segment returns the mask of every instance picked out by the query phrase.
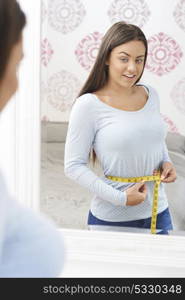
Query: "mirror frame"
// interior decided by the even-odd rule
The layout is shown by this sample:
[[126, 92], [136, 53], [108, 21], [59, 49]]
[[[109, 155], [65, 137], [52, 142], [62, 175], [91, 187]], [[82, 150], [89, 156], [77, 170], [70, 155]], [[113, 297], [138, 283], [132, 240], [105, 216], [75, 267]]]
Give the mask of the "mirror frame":
[[18, 0], [27, 17], [27, 22], [26, 27], [23, 32], [23, 38], [24, 58], [21, 64], [19, 72], [19, 88], [15, 96], [15, 145], [15, 195], [17, 200], [23, 204], [39, 212], [40, 192], [40, 112], [40, 37], [41, 1]]

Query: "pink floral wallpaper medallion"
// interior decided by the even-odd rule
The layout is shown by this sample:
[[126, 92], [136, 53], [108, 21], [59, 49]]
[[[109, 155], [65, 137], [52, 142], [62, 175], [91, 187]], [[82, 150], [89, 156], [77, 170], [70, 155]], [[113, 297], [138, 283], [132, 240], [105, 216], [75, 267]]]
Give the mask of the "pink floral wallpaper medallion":
[[94, 32], [94, 33], [89, 34], [82, 39], [78, 45], [75, 51], [75, 54], [78, 61], [82, 67], [86, 70], [90, 70], [96, 58], [102, 38], [103, 35], [102, 34], [98, 32]]
[[173, 13], [174, 18], [176, 22], [183, 31], [185, 31], [185, 0], [180, 0], [176, 6]]
[[161, 32], [149, 38], [148, 43], [149, 50], [148, 53], [148, 57], [146, 65], [146, 69], [155, 74], [159, 76], [162, 76], [170, 72], [175, 69], [180, 62], [183, 55], [183, 52], [174, 38], [162, 32]]
[[71, 109], [71, 104], [76, 97], [80, 89], [86, 80], [90, 71], [94, 64], [103, 37], [107, 29], [111, 27], [113, 23], [121, 20], [138, 25], [142, 29], [146, 36], [148, 41], [149, 51], [145, 71], [141, 80], [147, 84], [151, 85], [161, 95], [160, 102], [161, 112], [166, 123], [169, 131], [185, 134], [185, 54], [185, 0], [92, 0], [41, 0], [42, 5], [41, 30], [41, 116], [47, 118], [51, 122], [68, 122]]
[[168, 127], [168, 131], [170, 132], [179, 133], [177, 128], [173, 121], [166, 115], [162, 114], [161, 115], [163, 119], [167, 125]]
[[67, 34], [75, 29], [79, 26], [83, 19], [86, 13], [84, 6], [80, 0], [53, 0], [48, 2], [49, 4], [49, 12], [48, 21], [51, 27], [55, 30], [63, 34]]
[[51, 44], [50, 43], [46, 37], [41, 43], [41, 64], [46, 67], [47, 67], [47, 66], [53, 55], [54, 51], [52, 48]]
[[72, 103], [77, 96], [79, 89], [81, 85], [80, 82], [77, 77], [73, 74], [65, 70], [63, 70], [59, 72], [54, 74], [49, 78], [48, 82], [48, 86], [47, 101], [57, 110], [62, 112], [71, 109], [71, 107]]
[[132, 23], [141, 27], [147, 22], [150, 15], [150, 11], [146, 1], [142, 0], [114, 0], [111, 4], [111, 5], [108, 11], [108, 15], [112, 24], [113, 23], [120, 21], [124, 21], [128, 23]]
[[185, 76], [184, 78], [177, 82], [177, 83], [173, 88], [170, 95], [172, 99], [173, 103], [180, 113], [184, 114], [185, 116]]

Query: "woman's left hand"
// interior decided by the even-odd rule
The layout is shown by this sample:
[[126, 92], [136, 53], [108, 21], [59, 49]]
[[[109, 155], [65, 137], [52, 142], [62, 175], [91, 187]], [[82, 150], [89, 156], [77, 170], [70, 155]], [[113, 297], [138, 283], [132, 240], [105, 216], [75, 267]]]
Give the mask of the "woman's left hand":
[[[174, 167], [172, 163], [168, 162], [164, 162], [161, 167], [161, 182], [170, 183], [175, 181], [177, 177], [175, 168]], [[155, 175], [157, 171], [155, 169], [153, 174]]]

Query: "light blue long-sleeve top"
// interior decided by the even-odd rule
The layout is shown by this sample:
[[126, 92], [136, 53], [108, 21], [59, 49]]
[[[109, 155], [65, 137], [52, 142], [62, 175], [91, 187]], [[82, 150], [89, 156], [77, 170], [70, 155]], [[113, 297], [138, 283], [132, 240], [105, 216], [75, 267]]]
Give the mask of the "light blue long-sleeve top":
[[[72, 108], [69, 123], [65, 147], [65, 160], [64, 167], [66, 176], [74, 180], [94, 194], [92, 199], [90, 208], [93, 215], [102, 220], [115, 222], [141, 219], [150, 217], [152, 210], [153, 192], [154, 182], [146, 182], [147, 188], [147, 196], [144, 202], [134, 206], [130, 206], [126, 205], [126, 194], [125, 190], [134, 183], [123, 183], [112, 181], [106, 178], [107, 175], [122, 177], [136, 177], [149, 175], [153, 174], [154, 169], [159, 169], [163, 161], [170, 161], [165, 141], [167, 130], [166, 126], [160, 115], [159, 97], [155, 89], [150, 86], [141, 84], [148, 92], [148, 98], [144, 107], [136, 111], [125, 111], [120, 109], [114, 108], [98, 99], [96, 95], [89, 93], [83, 95], [78, 98]], [[104, 174], [100, 179], [89, 166], [89, 153], [93, 148]], [[159, 192], [158, 214], [168, 207], [168, 203], [163, 183], [161, 182]]]
[[64, 264], [64, 258], [65, 250], [63, 238], [61, 234], [54, 224], [49, 219], [38, 213], [36, 213], [20, 204], [14, 199], [10, 195], [7, 189], [5, 181], [3, 176], [0, 171], [0, 278], [21, 278], [25, 277], [29, 278], [34, 277], [57, 277], [61, 276]]

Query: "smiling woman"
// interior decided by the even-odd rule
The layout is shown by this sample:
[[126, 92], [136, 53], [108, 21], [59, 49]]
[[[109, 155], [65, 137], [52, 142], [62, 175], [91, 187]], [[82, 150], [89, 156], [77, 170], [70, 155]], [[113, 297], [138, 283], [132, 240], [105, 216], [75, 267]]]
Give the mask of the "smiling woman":
[[[61, 229], [65, 236], [67, 241], [68, 254], [67, 258], [68, 262], [64, 274], [68, 276], [90, 277], [95, 276], [110, 277], [147, 276], [166, 277], [183, 276], [185, 263], [184, 256], [184, 237], [138, 234], [138, 232], [145, 232], [150, 233], [150, 229], [137, 229], [137, 234], [126, 232], [117, 232], [132, 229], [124, 227], [109, 226], [109, 232], [104, 232], [108, 226], [100, 226], [102, 231], [76, 230], [77, 229], [88, 229], [87, 217], [92, 198], [90, 190], [72, 180], [64, 175], [64, 147], [66, 140], [66, 133], [68, 126], [68, 114], [73, 100], [79, 92], [77, 88], [81, 87], [81, 82], [86, 78], [94, 60], [96, 50], [99, 46], [104, 30], [112, 23], [122, 19], [126, 15], [124, 10], [128, 11], [131, 5], [134, 18], [127, 20], [138, 25], [147, 33], [151, 47], [148, 58], [149, 67], [145, 70], [146, 82], [141, 87], [138, 81], [137, 92], [142, 92], [139, 103], [143, 99], [143, 108], [135, 108], [141, 112], [125, 111], [128, 107], [115, 108], [106, 103], [107, 95], [102, 95], [102, 101], [96, 92], [92, 92], [92, 100], [104, 109], [110, 112], [110, 116], [117, 112], [124, 122], [124, 115], [129, 114], [134, 124], [136, 115], [146, 112], [151, 106], [151, 98], [148, 94], [148, 84], [157, 87], [160, 96], [161, 108], [169, 121], [170, 130], [183, 133], [184, 129], [181, 111], [179, 115], [170, 101], [171, 88], [174, 84], [173, 79], [180, 80], [184, 69], [183, 60], [179, 63], [175, 40], [183, 47], [182, 42], [184, 33], [174, 22], [172, 14], [175, 1], [169, 1], [169, 10], [165, 10], [166, 4], [159, 0], [153, 1], [147, 5], [149, 12], [141, 0], [137, 1], [137, 8], [134, 1], [113, 1], [108, 0], [98, 1], [72, 1], [45, 1], [43, 3], [43, 31], [42, 40], [46, 42], [42, 52], [43, 59], [41, 80], [42, 86], [41, 103], [42, 133], [41, 180], [41, 209], [55, 220], [59, 226], [69, 229]], [[169, 132], [166, 141], [172, 161], [177, 170], [177, 180], [173, 183], [164, 185], [167, 195], [170, 211], [172, 215], [175, 234], [179, 233], [175, 230], [184, 230], [185, 226], [183, 209], [185, 189], [184, 179], [185, 175], [184, 136]], [[87, 165], [101, 180], [102, 170], [98, 164], [90, 165], [87, 157]], [[82, 127], [86, 128], [93, 106], [90, 106], [87, 115], [81, 116]], [[161, 31], [165, 33], [166, 27], [169, 34], [172, 27], [171, 35], [172, 39], [165, 35], [165, 39], [156, 38], [153, 34]], [[161, 47], [167, 50], [165, 57], [162, 61], [155, 56], [155, 49], [160, 52]], [[139, 53], [131, 56], [119, 54], [121, 58], [126, 59], [124, 65], [131, 59], [134, 64], [138, 54], [144, 54]], [[68, 10], [69, 14], [66, 19], [60, 12], [70, 5], [74, 7], [72, 11]], [[182, 98], [178, 88], [174, 100], [177, 105]], [[153, 117], [151, 113], [145, 128], [152, 128]], [[113, 9], [107, 18], [107, 8], [111, 1]], [[140, 142], [145, 148], [145, 142], [140, 128]], [[123, 126], [117, 128], [114, 132], [123, 132], [125, 125], [123, 121]], [[178, 68], [170, 69], [174, 59]], [[113, 158], [112, 151], [109, 155], [110, 164]], [[112, 118], [107, 117], [106, 121], [111, 124]], [[97, 68], [96, 80], [101, 69]], [[136, 156], [130, 154], [133, 163]], [[85, 8], [85, 13], [82, 7], [78, 7], [81, 3]], [[106, 142], [111, 136], [107, 133]], [[101, 132], [106, 124], [102, 123]], [[164, 76], [158, 76], [160, 70]], [[98, 140], [103, 146], [104, 140]], [[121, 98], [121, 93], [116, 98], [117, 100]], [[164, 8], [161, 15], [161, 4]], [[128, 147], [128, 139], [124, 148]], [[183, 91], [183, 81], [180, 89]], [[93, 225], [95, 230], [99, 225]], [[152, 58], [156, 58], [152, 65]], [[80, 131], [79, 137], [84, 132]], [[96, 179], [91, 186], [96, 184]], [[84, 12], [88, 17], [84, 18]], [[137, 144], [134, 151], [137, 152]], [[79, 22], [74, 22], [77, 18]], [[182, 149], [180, 154], [178, 149]], [[31, 158], [31, 163], [35, 160]], [[86, 118], [86, 122], [82, 119]]]
[[[147, 92], [142, 87], [137, 85], [133, 90], [129, 91], [127, 96], [127, 87], [132, 85], [138, 80], [138, 76], [142, 76], [141, 75], [143, 71], [145, 56], [146, 49], [142, 41], [133, 40], [116, 47], [112, 50], [106, 62], [106, 66], [108, 66], [109, 74], [107, 84], [105, 84], [109, 86], [109, 92], [110, 93], [106, 92], [107, 87], [105, 86], [97, 90], [95, 93], [99, 98], [99, 99], [115, 108], [131, 111], [138, 110], [144, 106], [147, 100], [148, 96]], [[122, 97], [117, 97], [116, 93], [119, 94], [118, 87], [119, 85], [126, 88], [124, 95], [124, 102]], [[138, 101], [138, 96], [142, 100]], [[139, 52], [142, 55], [138, 55]], [[109, 96], [104, 96], [106, 94]]]
[[109, 68], [109, 73], [107, 85], [110, 82], [114, 82], [119, 75], [121, 79], [122, 78], [129, 80], [122, 83], [123, 84], [128, 85], [129, 81], [133, 86], [133, 83], [136, 83], [138, 79], [141, 75], [143, 71], [146, 48], [143, 42], [138, 40], [131, 40], [116, 47], [112, 50], [107, 60], [106, 64]]
[[[165, 142], [166, 130], [160, 115], [159, 98], [155, 89], [148, 85], [139, 83], [144, 70], [147, 56], [147, 42], [144, 34], [140, 28], [135, 25], [117, 22], [108, 30], [103, 39], [94, 65], [72, 109], [70, 117], [65, 149], [65, 174], [94, 194], [89, 211], [88, 224], [90, 228], [94, 225], [103, 225], [142, 228], [151, 228], [151, 233], [166, 233], [173, 228], [168, 207], [168, 202], [163, 183], [173, 182], [176, 178], [175, 169], [169, 157]], [[97, 158], [103, 171], [103, 177], [98, 177], [88, 166], [89, 155], [93, 150], [94, 160]]]

